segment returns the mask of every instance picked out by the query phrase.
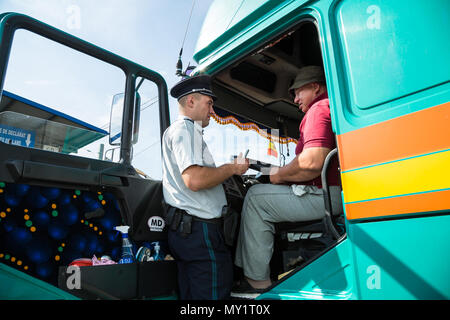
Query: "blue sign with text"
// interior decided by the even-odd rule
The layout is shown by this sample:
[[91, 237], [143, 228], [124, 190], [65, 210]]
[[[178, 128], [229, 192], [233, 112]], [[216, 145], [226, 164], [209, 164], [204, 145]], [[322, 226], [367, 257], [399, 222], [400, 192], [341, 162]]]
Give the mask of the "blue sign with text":
[[4, 143], [9, 144], [27, 147], [34, 147], [35, 141], [35, 132], [27, 130], [4, 125], [0, 125], [0, 141]]

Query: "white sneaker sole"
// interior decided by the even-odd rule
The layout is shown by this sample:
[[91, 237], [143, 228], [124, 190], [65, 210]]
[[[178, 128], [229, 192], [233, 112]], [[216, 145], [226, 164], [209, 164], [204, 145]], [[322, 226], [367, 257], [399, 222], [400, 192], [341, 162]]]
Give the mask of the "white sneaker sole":
[[257, 298], [261, 293], [241, 293], [231, 292], [230, 295], [231, 297], [236, 298], [245, 299], [249, 299], [253, 300]]

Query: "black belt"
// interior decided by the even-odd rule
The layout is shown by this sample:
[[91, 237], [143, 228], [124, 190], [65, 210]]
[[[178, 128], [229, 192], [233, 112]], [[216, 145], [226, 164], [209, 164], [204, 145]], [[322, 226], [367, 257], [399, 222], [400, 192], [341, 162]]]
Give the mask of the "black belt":
[[222, 224], [224, 219], [220, 218], [206, 219], [195, 216], [189, 214], [184, 210], [175, 207], [169, 206], [167, 211], [165, 219], [167, 224], [170, 228], [170, 229], [174, 231], [179, 230], [182, 234], [186, 235], [191, 233], [192, 221], [195, 221], [216, 224]]
[[220, 224], [223, 222], [223, 218], [222, 217], [209, 219], [206, 219], [191, 215], [190, 215], [186, 212], [185, 214], [190, 216], [192, 217], [194, 221], [205, 222], [205, 223]]

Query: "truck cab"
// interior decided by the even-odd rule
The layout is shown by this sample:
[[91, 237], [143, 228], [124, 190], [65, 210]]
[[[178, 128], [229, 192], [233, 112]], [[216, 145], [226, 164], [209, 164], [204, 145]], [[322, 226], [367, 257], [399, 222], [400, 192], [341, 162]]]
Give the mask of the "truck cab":
[[[237, 153], [250, 149], [253, 169], [242, 177], [233, 177], [224, 183], [228, 202], [239, 211], [248, 189], [255, 184], [268, 182], [264, 169], [272, 164], [282, 165], [292, 160], [302, 115], [287, 90], [301, 66], [318, 65], [324, 69], [337, 148], [328, 156], [322, 176], [326, 212], [323, 220], [297, 224], [280, 224], [276, 226], [274, 251], [271, 266], [273, 285], [255, 299], [446, 299], [450, 297], [449, 179], [446, 168], [449, 162], [450, 134], [447, 123], [450, 105], [449, 63], [450, 47], [447, 40], [450, 27], [446, 14], [450, 9], [448, 1], [436, 0], [427, 2], [339, 1], [231, 1], [215, 0], [210, 8], [197, 43], [194, 74], [209, 74], [212, 78], [212, 88], [217, 98], [214, 118], [204, 135], [217, 164], [228, 161], [230, 155], [224, 152], [228, 131], [240, 137], [250, 134], [242, 143], [230, 142]], [[172, 260], [70, 268], [73, 260], [106, 254], [118, 262], [122, 243], [113, 226], [128, 225], [130, 238], [136, 246], [157, 241], [164, 245], [167, 228], [150, 223], [163, 216], [161, 178], [141, 172], [139, 159], [145, 155], [145, 162], [157, 166], [161, 161], [161, 136], [170, 123], [166, 82], [157, 73], [29, 17], [13, 13], [0, 14], [1, 127], [0, 146], [0, 279], [14, 290], [0, 289], [0, 296], [10, 299], [79, 299], [116, 299], [177, 298], [176, 265]], [[89, 68], [93, 76], [85, 82], [94, 87], [99, 73], [112, 82], [102, 100], [90, 107], [88, 98], [78, 100], [75, 83], [67, 93], [67, 101], [78, 101], [69, 114], [58, 111], [53, 100], [42, 102], [16, 91], [13, 84], [24, 75], [15, 66], [31, 60], [15, 44], [21, 32], [44, 38], [67, 54], [67, 50], [100, 62], [105, 69]], [[326, 170], [333, 157], [338, 160], [342, 187], [342, 214], [333, 215], [327, 191]], [[267, 153], [267, 148], [274, 146], [278, 157]], [[145, 116], [151, 109], [156, 113], [153, 117]]]
[[298, 1], [234, 2], [215, 1], [208, 12], [194, 57], [198, 63], [196, 71], [213, 75], [213, 88], [218, 97], [215, 108], [219, 118], [234, 117], [244, 123], [253, 122], [262, 128], [280, 129], [280, 137], [297, 139], [302, 114], [298, 113], [287, 90], [300, 67], [310, 65], [322, 66], [325, 72], [333, 130], [336, 138], [342, 188], [343, 220], [333, 218], [331, 224], [325, 220], [325, 234], [334, 234], [334, 240], [318, 246], [319, 251], [285, 275], [283, 256], [288, 261], [292, 250], [305, 249], [315, 252], [308, 229], [281, 230], [271, 263], [278, 258], [278, 281], [257, 299], [448, 299], [450, 291], [448, 284], [448, 237], [443, 228], [449, 224], [448, 180], [443, 176], [449, 144], [447, 126], [438, 119], [446, 119], [449, 111], [449, 46], [438, 39], [448, 38], [448, 25], [441, 10], [448, 11], [449, 5], [444, 1], [435, 1], [425, 4], [402, 1], [387, 4], [381, 1]]

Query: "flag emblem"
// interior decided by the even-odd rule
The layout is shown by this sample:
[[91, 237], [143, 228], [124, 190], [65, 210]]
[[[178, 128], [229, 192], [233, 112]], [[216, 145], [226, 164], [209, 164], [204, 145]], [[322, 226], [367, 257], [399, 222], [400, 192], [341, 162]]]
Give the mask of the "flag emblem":
[[267, 151], [267, 155], [274, 156], [276, 159], [278, 156], [278, 154], [275, 146], [273, 142], [271, 141], [269, 141], [269, 146]]

